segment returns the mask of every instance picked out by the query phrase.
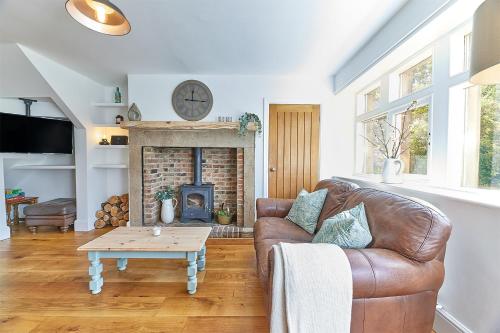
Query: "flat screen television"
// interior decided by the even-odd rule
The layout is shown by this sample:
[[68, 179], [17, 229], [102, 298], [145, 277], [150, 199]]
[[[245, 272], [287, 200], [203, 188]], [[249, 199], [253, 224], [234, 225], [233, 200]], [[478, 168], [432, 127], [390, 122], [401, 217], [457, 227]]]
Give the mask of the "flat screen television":
[[71, 122], [67, 120], [63, 120], [28, 116], [4, 113], [0, 113], [0, 152], [5, 153], [45, 153], [72, 154], [73, 150], [73, 126]]

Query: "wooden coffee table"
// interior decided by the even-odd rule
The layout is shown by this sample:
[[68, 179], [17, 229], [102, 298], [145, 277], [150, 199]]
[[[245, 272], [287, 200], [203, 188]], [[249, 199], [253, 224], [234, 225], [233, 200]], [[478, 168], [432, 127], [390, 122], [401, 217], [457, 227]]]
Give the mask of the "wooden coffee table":
[[204, 271], [206, 259], [206, 248], [205, 243], [211, 231], [211, 227], [168, 227], [162, 228], [161, 236], [153, 236], [151, 227], [119, 227], [78, 248], [78, 251], [87, 251], [90, 263], [89, 272], [91, 279], [89, 283], [89, 288], [92, 294], [99, 294], [104, 283], [102, 276], [103, 266], [99, 259], [106, 258], [116, 258], [118, 271], [125, 271], [128, 258], [188, 259], [187, 271], [187, 290], [189, 294], [195, 294], [197, 286], [197, 271]]

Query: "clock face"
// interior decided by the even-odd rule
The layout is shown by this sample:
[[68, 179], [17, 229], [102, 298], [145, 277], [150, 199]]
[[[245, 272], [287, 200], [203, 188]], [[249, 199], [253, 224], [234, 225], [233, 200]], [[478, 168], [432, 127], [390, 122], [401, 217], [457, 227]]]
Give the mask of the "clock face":
[[172, 104], [175, 111], [180, 117], [186, 120], [193, 121], [201, 120], [207, 116], [212, 109], [213, 99], [211, 92], [205, 84], [199, 81], [193, 80], [189, 80], [183, 82], [177, 86], [172, 95]]

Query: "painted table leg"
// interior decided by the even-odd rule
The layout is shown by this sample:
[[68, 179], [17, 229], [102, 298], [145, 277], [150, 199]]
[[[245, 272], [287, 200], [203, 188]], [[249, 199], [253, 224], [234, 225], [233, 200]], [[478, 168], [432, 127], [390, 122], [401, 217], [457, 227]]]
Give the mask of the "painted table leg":
[[198, 271], [203, 271], [205, 270], [206, 256], [206, 246], [204, 245], [201, 250], [202, 251], [198, 252], [198, 260], [197, 265]]
[[100, 262], [99, 252], [88, 252], [88, 258], [90, 262], [89, 273], [91, 277], [89, 284], [89, 288], [92, 294], [98, 294], [101, 290], [103, 283], [103, 279], [101, 273], [103, 270], [103, 266]]
[[127, 258], [118, 258], [117, 261], [117, 267], [119, 271], [123, 271], [126, 270], [127, 266]]
[[197, 267], [196, 262], [197, 252], [188, 252], [187, 255], [188, 264], [187, 271], [187, 275], [188, 279], [187, 284], [187, 290], [189, 294], [193, 294], [196, 292], [197, 284]]

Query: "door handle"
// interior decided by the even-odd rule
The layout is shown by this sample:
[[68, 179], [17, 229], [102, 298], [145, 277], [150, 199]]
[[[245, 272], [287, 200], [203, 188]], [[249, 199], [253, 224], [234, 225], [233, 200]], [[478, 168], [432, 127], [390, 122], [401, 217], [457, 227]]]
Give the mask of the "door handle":
[[271, 167], [270, 170], [271, 172], [275, 172], [277, 169], [275, 167]]

